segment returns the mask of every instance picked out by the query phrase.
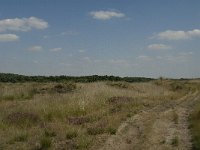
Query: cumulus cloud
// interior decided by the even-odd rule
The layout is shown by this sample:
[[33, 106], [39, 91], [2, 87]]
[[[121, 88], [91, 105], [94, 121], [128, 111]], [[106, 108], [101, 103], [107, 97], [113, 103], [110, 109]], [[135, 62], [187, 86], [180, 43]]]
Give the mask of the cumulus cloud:
[[63, 49], [59, 47], [57, 48], [50, 49], [50, 51], [55, 52], [61, 51]]
[[103, 20], [109, 20], [113, 18], [120, 18], [125, 17], [125, 14], [121, 13], [122, 12], [112, 11], [105, 11], [101, 10], [99, 11], [94, 11], [90, 12], [90, 14], [94, 19]]
[[165, 50], [173, 48], [172, 47], [168, 45], [162, 44], [150, 44], [150, 46], [149, 44], [147, 48], [153, 50]]
[[169, 30], [162, 32], [159, 33], [153, 36], [153, 38], [161, 39], [166, 40], [182, 40], [189, 39], [197, 37], [200, 37], [200, 29], [196, 29], [192, 30], [184, 31], [178, 30], [180, 31]]
[[27, 18], [22, 18], [6, 19], [0, 20], [0, 32], [11, 31], [30, 31], [32, 29], [44, 29], [48, 27], [48, 22], [45, 21], [41, 19], [34, 17], [31, 17]]
[[42, 46], [31, 46], [33, 47], [29, 47], [28, 50], [28, 51], [39, 52], [37, 51], [42, 51], [43, 47], [42, 49]]
[[19, 40], [19, 36], [18, 36], [14, 34], [0, 34], [0, 42], [10, 42]]

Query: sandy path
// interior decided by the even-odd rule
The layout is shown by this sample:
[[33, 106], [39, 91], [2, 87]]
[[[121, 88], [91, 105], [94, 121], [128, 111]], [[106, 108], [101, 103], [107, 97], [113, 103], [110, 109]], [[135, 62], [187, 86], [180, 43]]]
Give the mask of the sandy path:
[[191, 108], [198, 101], [200, 101], [200, 97], [197, 91], [196, 93], [191, 93], [184, 97], [176, 101], [171, 102], [163, 105], [159, 105], [151, 109], [143, 111], [134, 116], [121, 125], [117, 131], [116, 135], [111, 136], [100, 150], [159, 150], [187, 150], [191, 149], [191, 137], [188, 128], [188, 115], [190, 114]]

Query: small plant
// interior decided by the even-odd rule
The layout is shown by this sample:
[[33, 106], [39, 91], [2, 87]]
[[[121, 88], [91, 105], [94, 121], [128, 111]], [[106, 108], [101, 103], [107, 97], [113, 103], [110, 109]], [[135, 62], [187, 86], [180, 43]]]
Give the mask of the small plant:
[[15, 96], [13, 95], [9, 95], [7, 96], [3, 96], [2, 99], [6, 100], [11, 101], [15, 100]]
[[90, 120], [90, 118], [86, 117], [68, 117], [68, 123], [74, 125], [81, 125], [85, 123], [88, 123]]
[[178, 137], [176, 135], [176, 137], [172, 139], [171, 144], [173, 146], [178, 146]]
[[73, 139], [77, 137], [78, 136], [77, 132], [73, 130], [74, 131], [68, 131], [66, 134], [66, 138], [69, 139]]
[[48, 137], [43, 137], [40, 141], [40, 148], [38, 149], [42, 150], [50, 148], [52, 146], [52, 142], [50, 138]]
[[92, 141], [91, 140], [89, 137], [81, 137], [81, 140], [80, 138], [76, 146], [76, 149], [88, 149]]
[[53, 131], [45, 129], [44, 133], [46, 137], [52, 137], [56, 136], [56, 133]]
[[175, 124], [178, 124], [178, 115], [174, 110], [173, 115], [173, 120]]
[[28, 138], [28, 134], [26, 133], [18, 133], [16, 136], [9, 141], [7, 142], [10, 144], [14, 144], [16, 142], [26, 142]]
[[66, 83], [64, 84], [58, 84], [53, 87], [52, 91], [54, 91], [58, 93], [64, 93], [72, 91], [76, 89], [77, 88], [75, 83]]
[[129, 118], [132, 116], [129, 112], [127, 115], [128, 119]]
[[44, 115], [44, 119], [48, 121], [52, 121], [53, 119], [53, 113], [51, 112], [49, 112]]
[[116, 134], [117, 130], [116, 128], [110, 127], [108, 129], [107, 127], [107, 132], [112, 135], [115, 134]]
[[13, 139], [18, 142], [22, 142], [27, 141], [28, 137], [29, 136], [25, 133], [18, 135]]
[[89, 127], [91, 128], [87, 128], [87, 133], [90, 135], [94, 135], [103, 134], [104, 133], [104, 129], [99, 127], [100, 128], [96, 127]]
[[182, 90], [184, 88], [184, 84], [182, 83], [174, 82], [170, 84], [171, 90], [174, 91]]
[[129, 103], [134, 100], [132, 97], [116, 96], [112, 97], [108, 99], [108, 103], [113, 104], [118, 104]]
[[124, 82], [108, 82], [107, 85], [118, 88], [122, 88], [125, 89], [130, 87], [130, 85], [128, 83]]

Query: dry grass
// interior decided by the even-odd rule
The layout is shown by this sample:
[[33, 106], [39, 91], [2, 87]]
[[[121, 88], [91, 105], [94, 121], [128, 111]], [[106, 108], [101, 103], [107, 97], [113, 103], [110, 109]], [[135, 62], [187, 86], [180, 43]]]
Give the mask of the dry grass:
[[89, 149], [102, 144], [106, 138], [115, 133], [120, 124], [130, 117], [143, 109], [150, 108], [158, 104], [177, 99], [187, 93], [184, 88], [176, 90], [172, 89], [170, 85], [174, 81], [162, 81], [161, 85], [153, 82], [145, 83], [107, 83], [103, 82], [91, 83], [66, 84], [59, 85], [56, 83], [32, 83], [14, 84], [0, 83], [0, 90], [0, 149], [60, 149], [64, 148], [73, 149]]

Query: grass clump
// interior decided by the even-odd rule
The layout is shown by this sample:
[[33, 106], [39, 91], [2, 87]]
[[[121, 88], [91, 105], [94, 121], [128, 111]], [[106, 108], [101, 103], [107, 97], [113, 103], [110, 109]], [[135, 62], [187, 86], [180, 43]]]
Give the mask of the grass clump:
[[78, 135], [78, 133], [74, 130], [70, 130], [72, 131], [68, 131], [66, 134], [66, 138], [69, 139], [73, 139], [77, 137]]
[[40, 119], [38, 115], [34, 113], [26, 112], [15, 112], [10, 114], [3, 120], [7, 123], [11, 125], [15, 125], [21, 127], [28, 127], [33, 125], [37, 123]]
[[86, 136], [82, 136], [81, 138], [80, 136], [79, 142], [78, 140], [77, 144], [75, 148], [78, 149], [89, 149], [91, 145], [92, 141], [90, 137]]
[[68, 123], [74, 125], [81, 125], [89, 122], [90, 120], [90, 118], [86, 117], [68, 117]]
[[45, 128], [44, 135], [47, 137], [55, 137], [56, 136], [56, 132], [46, 129]]
[[103, 134], [105, 132], [104, 128], [98, 127], [90, 127], [88, 128], [87, 129], [87, 133], [90, 135], [94, 135]]
[[69, 82], [71, 83], [59, 84], [55, 85], [52, 89], [54, 91], [58, 93], [64, 93], [72, 91], [76, 89], [77, 87], [75, 83], [73, 83]]
[[117, 130], [117, 129], [112, 127], [108, 127], [106, 131], [108, 131], [106, 132], [112, 135], [116, 134]]
[[14, 138], [14, 141], [20, 142], [24, 142], [27, 141], [28, 137], [28, 134], [27, 133], [23, 133], [18, 135]]
[[18, 134], [13, 137], [15, 138], [13, 138], [7, 142], [10, 144], [14, 144], [16, 142], [26, 142], [28, 139], [28, 134], [25, 132], [19, 132], [21, 133], [16, 133]]
[[190, 116], [189, 120], [190, 124], [189, 126], [192, 134], [192, 140], [193, 146], [193, 150], [199, 150], [200, 148], [200, 105], [198, 105]]
[[178, 115], [174, 110], [173, 115], [173, 120], [175, 124], [178, 124], [178, 120], [179, 116]]
[[183, 89], [184, 87], [184, 83], [178, 82], [174, 82], [170, 84], [170, 87], [172, 91], [178, 91]]
[[177, 136], [173, 138], [171, 142], [171, 145], [174, 146], [178, 146], [179, 141], [178, 143], [178, 137]]
[[113, 87], [125, 89], [130, 88], [130, 85], [128, 83], [124, 82], [109, 82], [106, 84]]
[[40, 141], [40, 143], [37, 147], [36, 149], [39, 150], [43, 150], [48, 149], [52, 146], [52, 142], [50, 138], [48, 137], [43, 137]]

